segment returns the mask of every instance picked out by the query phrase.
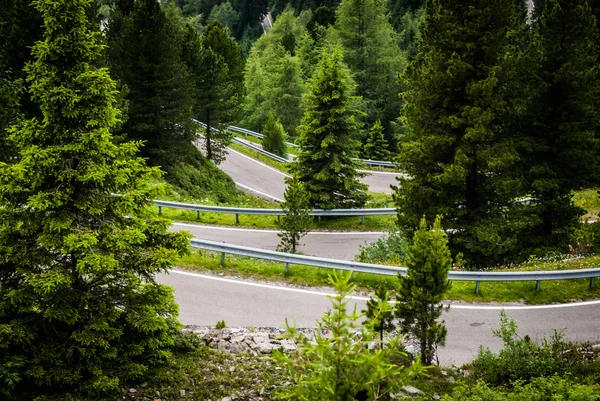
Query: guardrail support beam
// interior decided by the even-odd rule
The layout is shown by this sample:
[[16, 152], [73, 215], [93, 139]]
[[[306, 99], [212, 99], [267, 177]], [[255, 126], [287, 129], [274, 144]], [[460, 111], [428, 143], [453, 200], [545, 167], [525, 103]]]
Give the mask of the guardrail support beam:
[[289, 264], [287, 261], [285, 264], [285, 274], [288, 274], [289, 272]]
[[239, 215], [237, 212], [235, 215], [236, 220], [236, 224], [239, 224]]
[[536, 280], [536, 292], [539, 292], [540, 290], [540, 283], [542, 283], [538, 280], [537, 282]]
[[476, 285], [475, 292], [477, 294], [479, 294], [480, 286], [480, 281], [476, 281]]
[[225, 257], [226, 253], [224, 252], [222, 252], [221, 255], [221, 266], [225, 266]]
[[197, 220], [200, 220], [200, 211], [197, 211]]
[[158, 208], [158, 213], [160, 217], [162, 214], [162, 208], [160, 205]]
[[365, 216], [363, 216], [365, 215], [361, 216], [361, 224], [364, 225], [365, 223]]
[[321, 216], [318, 216], [318, 224], [322, 223], [321, 222]]
[[280, 221], [280, 217], [282, 216], [278, 215], [277, 218], [277, 222], [279, 225]]
[[595, 278], [593, 277], [590, 278], [590, 283], [589, 288], [592, 289], [594, 288], [594, 284]]

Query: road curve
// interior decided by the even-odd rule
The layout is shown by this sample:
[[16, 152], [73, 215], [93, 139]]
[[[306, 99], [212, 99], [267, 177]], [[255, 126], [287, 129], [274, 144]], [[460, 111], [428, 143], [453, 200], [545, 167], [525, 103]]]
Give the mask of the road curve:
[[[174, 287], [176, 298], [180, 308], [180, 320], [186, 325], [213, 325], [224, 319], [228, 326], [282, 327], [285, 317], [291, 322], [295, 320], [298, 327], [316, 327], [316, 322], [330, 306], [325, 294], [314, 291], [251, 283], [175, 270], [168, 274], [158, 275], [158, 282]], [[600, 342], [600, 300], [579, 305], [554, 305], [539, 307], [516, 307], [506, 310], [507, 315], [517, 321], [520, 335], [527, 334], [535, 341], [552, 334], [552, 328], [565, 329], [566, 340]], [[500, 307], [486, 307], [455, 305], [443, 316], [448, 330], [447, 345], [439, 350], [441, 364], [446, 366], [463, 364], [472, 360], [481, 345], [496, 351], [502, 346], [501, 341], [492, 335], [491, 329], [498, 327]], [[357, 305], [359, 311], [365, 308], [365, 298], [355, 297], [351, 303]]]
[[[360, 245], [373, 242], [385, 233], [379, 232], [316, 232], [309, 233], [300, 240], [302, 244], [299, 248], [299, 252], [313, 256], [337, 259], [352, 260], [359, 252]], [[172, 230], [178, 231], [183, 230], [189, 231], [197, 238], [234, 244], [270, 250], [275, 250], [280, 241], [276, 230], [243, 229], [239, 228], [177, 223], [173, 223]]]
[[[284, 178], [288, 175], [280, 171], [243, 154], [233, 149], [228, 148], [228, 154], [226, 158], [218, 167], [231, 176], [241, 189], [248, 191], [275, 201], [282, 201], [285, 188]], [[395, 173], [371, 171], [364, 170], [369, 174], [362, 181], [369, 186], [369, 190], [373, 192], [386, 193], [392, 193], [390, 185], [397, 185], [396, 177], [401, 174]]]

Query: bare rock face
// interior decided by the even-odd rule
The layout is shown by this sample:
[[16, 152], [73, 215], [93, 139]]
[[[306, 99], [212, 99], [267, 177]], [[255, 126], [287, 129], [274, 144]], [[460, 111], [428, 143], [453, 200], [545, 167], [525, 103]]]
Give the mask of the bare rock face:
[[[204, 326], [188, 326], [184, 329], [192, 332], [204, 340], [205, 344], [211, 348], [225, 350], [232, 353], [271, 354], [275, 350], [281, 350], [286, 353], [292, 352], [296, 350], [296, 344], [293, 340], [281, 338], [285, 331], [283, 328], [245, 328], [247, 327], [217, 329]], [[314, 329], [298, 329], [298, 331], [303, 332], [307, 337], [312, 338], [315, 331]]]

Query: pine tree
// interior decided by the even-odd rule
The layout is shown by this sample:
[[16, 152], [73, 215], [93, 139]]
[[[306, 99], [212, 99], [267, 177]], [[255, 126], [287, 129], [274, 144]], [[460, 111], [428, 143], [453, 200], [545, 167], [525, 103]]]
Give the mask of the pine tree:
[[444, 322], [437, 322], [445, 308], [442, 304], [445, 292], [451, 287], [448, 278], [448, 272], [451, 268], [452, 261], [447, 244], [447, 239], [442, 229], [441, 220], [437, 217], [432, 228], [428, 231], [425, 217], [421, 221], [419, 229], [415, 232], [413, 244], [409, 250], [409, 254], [406, 264], [408, 269], [405, 277], [399, 276], [400, 282], [400, 288], [396, 298], [398, 302], [396, 312], [399, 322], [399, 329], [404, 333], [415, 339], [420, 346], [420, 360], [423, 365], [431, 365], [438, 345], [444, 345], [447, 333]]
[[[282, 394], [285, 399], [321, 401], [344, 401], [385, 400], [396, 393], [414, 377], [424, 372], [418, 363], [407, 367], [393, 362], [400, 357], [406, 357], [405, 353], [399, 351], [401, 347], [398, 337], [375, 350], [369, 350], [369, 345], [377, 343], [376, 332], [373, 328], [373, 318], [368, 318], [362, 325], [360, 321], [365, 315], [357, 313], [356, 305], [353, 310], [349, 308], [350, 297], [355, 288], [350, 282], [350, 273], [334, 273], [329, 280], [337, 295], [331, 297], [331, 310], [325, 314], [318, 323], [319, 330], [315, 330], [315, 339], [311, 340], [286, 323], [287, 333], [286, 337], [293, 338], [299, 346], [297, 355], [290, 356], [279, 351], [274, 352], [274, 359], [281, 364], [292, 385], [285, 387]], [[389, 311], [393, 308], [387, 302], [379, 302], [374, 318]], [[330, 332], [328, 336], [323, 335], [325, 331]]]
[[363, 311], [363, 312], [372, 325], [374, 330], [379, 333], [380, 339], [380, 343], [383, 344], [384, 340], [384, 334], [395, 329], [396, 327], [394, 323], [395, 318], [393, 309], [384, 311], [380, 311], [379, 306], [382, 303], [388, 303], [390, 300], [390, 293], [385, 285], [378, 286], [373, 296], [366, 302], [367, 310]]
[[296, 253], [296, 249], [299, 244], [300, 239], [307, 233], [312, 226], [313, 218], [309, 215], [312, 209], [309, 202], [310, 198], [303, 184], [299, 182], [296, 177], [286, 179], [286, 188], [284, 194], [285, 201], [280, 205], [286, 214], [280, 219], [279, 226], [282, 231], [277, 235], [282, 239], [277, 249], [285, 252]]
[[397, 162], [408, 177], [401, 178], [395, 197], [400, 228], [414, 230], [423, 215], [442, 215], [453, 232], [449, 240], [454, 253], [463, 252], [469, 264], [476, 266], [499, 263], [512, 256], [522, 221], [512, 217], [512, 200], [523, 193], [522, 177], [517, 168], [519, 157], [516, 146], [520, 131], [518, 125], [533, 92], [527, 84], [532, 68], [525, 62], [515, 30], [525, 21], [525, 13], [519, 1], [505, 0], [490, 2], [482, 0], [468, 3], [457, 1], [443, 2], [434, 0], [426, 4], [426, 21], [422, 27], [419, 54], [406, 73], [407, 90], [403, 95], [406, 103], [402, 111], [403, 123], [408, 127], [408, 134], [402, 139]]
[[337, 10], [335, 26], [335, 34], [340, 40], [344, 55], [344, 61], [350, 69], [357, 84], [356, 95], [362, 97], [363, 109], [366, 113], [365, 120], [367, 126], [372, 126], [377, 119], [382, 122], [388, 143], [395, 147], [396, 142], [391, 127], [391, 122], [397, 118], [398, 111], [401, 106], [401, 100], [399, 96], [400, 87], [397, 81], [397, 75], [403, 71], [406, 65], [406, 61], [398, 46], [398, 37], [389, 21], [388, 13], [385, 0], [343, 0]]
[[383, 131], [383, 127], [378, 119], [370, 129], [366, 144], [364, 148], [363, 154], [366, 159], [374, 160], [387, 161], [390, 159], [390, 153], [388, 149], [388, 144], [384, 136]]
[[207, 19], [207, 24], [209, 25], [215, 22], [219, 22], [222, 26], [227, 28], [230, 32], [234, 32], [234, 28], [238, 25], [240, 17], [238, 12], [234, 10], [229, 1], [216, 5], [215, 5], [210, 12], [210, 14]]
[[140, 143], [128, 142], [116, 145], [111, 133], [121, 115], [114, 105], [118, 91], [107, 70], [92, 67], [91, 63], [101, 55], [100, 34], [89, 31], [86, 15], [90, 0], [42, 1], [35, 4], [45, 21], [45, 39], [34, 47], [35, 62], [26, 67], [33, 100], [38, 103], [43, 117], [31, 119], [11, 130], [12, 139], [21, 153], [17, 164], [0, 167], [0, 347], [0, 390], [7, 400], [101, 399], [105, 396], [116, 398], [124, 381], [143, 376], [151, 368], [170, 361], [170, 353], [177, 327], [177, 308], [170, 288], [155, 284], [155, 275], [170, 268], [176, 259], [188, 251], [188, 234], [167, 232], [168, 222], [149, 213], [149, 200], [158, 195], [154, 183], [160, 176], [159, 170], [147, 167], [142, 159], [135, 156]]
[[244, 67], [240, 48], [235, 41], [217, 21], [208, 26], [202, 37], [199, 63], [193, 70], [197, 91], [195, 101], [195, 110], [196, 118], [208, 125], [204, 134], [204, 145], [206, 152], [206, 157], [218, 164], [224, 160], [227, 154], [227, 147], [231, 140], [231, 134], [224, 129], [234, 120], [242, 99], [242, 72]]
[[352, 107], [356, 102], [348, 71], [343, 64], [341, 51], [337, 48], [332, 54], [324, 53], [310, 85], [309, 91], [305, 97], [306, 112], [298, 129], [299, 136], [296, 142], [299, 146], [299, 154], [291, 169], [305, 185], [310, 194], [312, 207], [325, 209], [357, 207], [362, 207], [366, 201], [366, 185], [358, 180], [365, 175], [357, 171], [359, 164], [353, 159], [357, 156], [359, 143], [355, 138], [361, 126], [356, 118], [360, 113]]
[[263, 149], [267, 151], [285, 158], [287, 158], [286, 142], [285, 141], [287, 136], [282, 125], [272, 112], [268, 118], [264, 126], [263, 131], [264, 136], [262, 140]]
[[128, 87], [128, 118], [123, 127], [129, 139], [142, 140], [146, 143], [141, 150], [142, 156], [147, 157], [150, 164], [168, 169], [190, 153], [192, 147], [191, 143], [196, 134], [191, 112], [193, 102], [190, 81], [186, 66], [181, 59], [181, 51], [178, 37], [179, 31], [166, 16], [159, 3], [154, 0], [141, 0], [132, 2], [125, 0], [117, 3], [117, 15], [111, 19], [108, 29], [109, 61], [112, 75]]
[[587, 1], [565, 0], [547, 0], [539, 21], [532, 47], [535, 52], [539, 49], [539, 69], [535, 72], [539, 83], [534, 105], [530, 112], [532, 124], [525, 130], [528, 141], [523, 152], [523, 161], [529, 194], [537, 200], [533, 208], [538, 220], [535, 227], [523, 235], [523, 240], [532, 243], [531, 247], [550, 246], [568, 246], [566, 234], [571, 226], [576, 225], [584, 210], [574, 206], [571, 197], [572, 192], [588, 187], [596, 187], [599, 182], [598, 177], [600, 142], [600, 78], [598, 45], [600, 37], [596, 23]]

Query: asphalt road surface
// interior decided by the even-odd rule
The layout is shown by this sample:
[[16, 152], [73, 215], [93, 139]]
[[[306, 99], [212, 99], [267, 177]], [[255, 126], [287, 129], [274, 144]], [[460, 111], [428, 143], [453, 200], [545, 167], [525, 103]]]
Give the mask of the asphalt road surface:
[[[266, 165], [233, 149], [228, 149], [228, 154], [226, 159], [218, 167], [231, 176], [232, 178], [241, 189], [272, 200], [278, 201], [282, 201], [285, 188], [284, 179], [287, 175], [276, 169]], [[396, 177], [400, 174], [385, 172], [368, 171], [369, 175], [365, 177], [362, 181], [369, 186], [370, 192], [388, 193], [392, 192], [390, 185], [397, 185]]]
[[[313, 256], [337, 259], [352, 260], [359, 252], [360, 245], [372, 242], [382, 236], [382, 232], [317, 232], [310, 232], [300, 240], [303, 245], [299, 247], [299, 252]], [[184, 230], [191, 232], [196, 238], [264, 249], [275, 250], [280, 241], [276, 230], [245, 229], [228, 227], [198, 225], [179, 223], [173, 223], [172, 229], [177, 231]]]
[[[316, 322], [329, 307], [329, 301], [324, 293], [314, 291], [245, 282], [174, 270], [170, 275], [164, 274], [158, 276], [158, 282], [175, 287], [175, 295], [180, 308], [180, 320], [187, 325], [215, 325], [217, 321], [224, 320], [229, 327], [282, 327], [286, 317], [292, 324], [295, 318], [297, 327], [316, 327]], [[586, 303], [532, 307], [510, 306], [505, 308], [507, 315], [517, 321], [520, 335], [528, 334], [534, 341], [539, 341], [544, 336], [551, 336], [553, 328], [565, 329], [566, 340], [600, 342], [600, 301]], [[444, 366], [464, 364], [472, 360], [481, 345], [496, 351], [501, 348], [501, 341], [492, 335], [492, 328], [498, 328], [500, 306], [486, 306], [456, 305], [443, 315], [448, 329], [447, 345], [439, 350], [440, 361]], [[356, 303], [359, 311], [365, 308], [365, 298], [357, 297], [351, 301], [351, 307]]]

